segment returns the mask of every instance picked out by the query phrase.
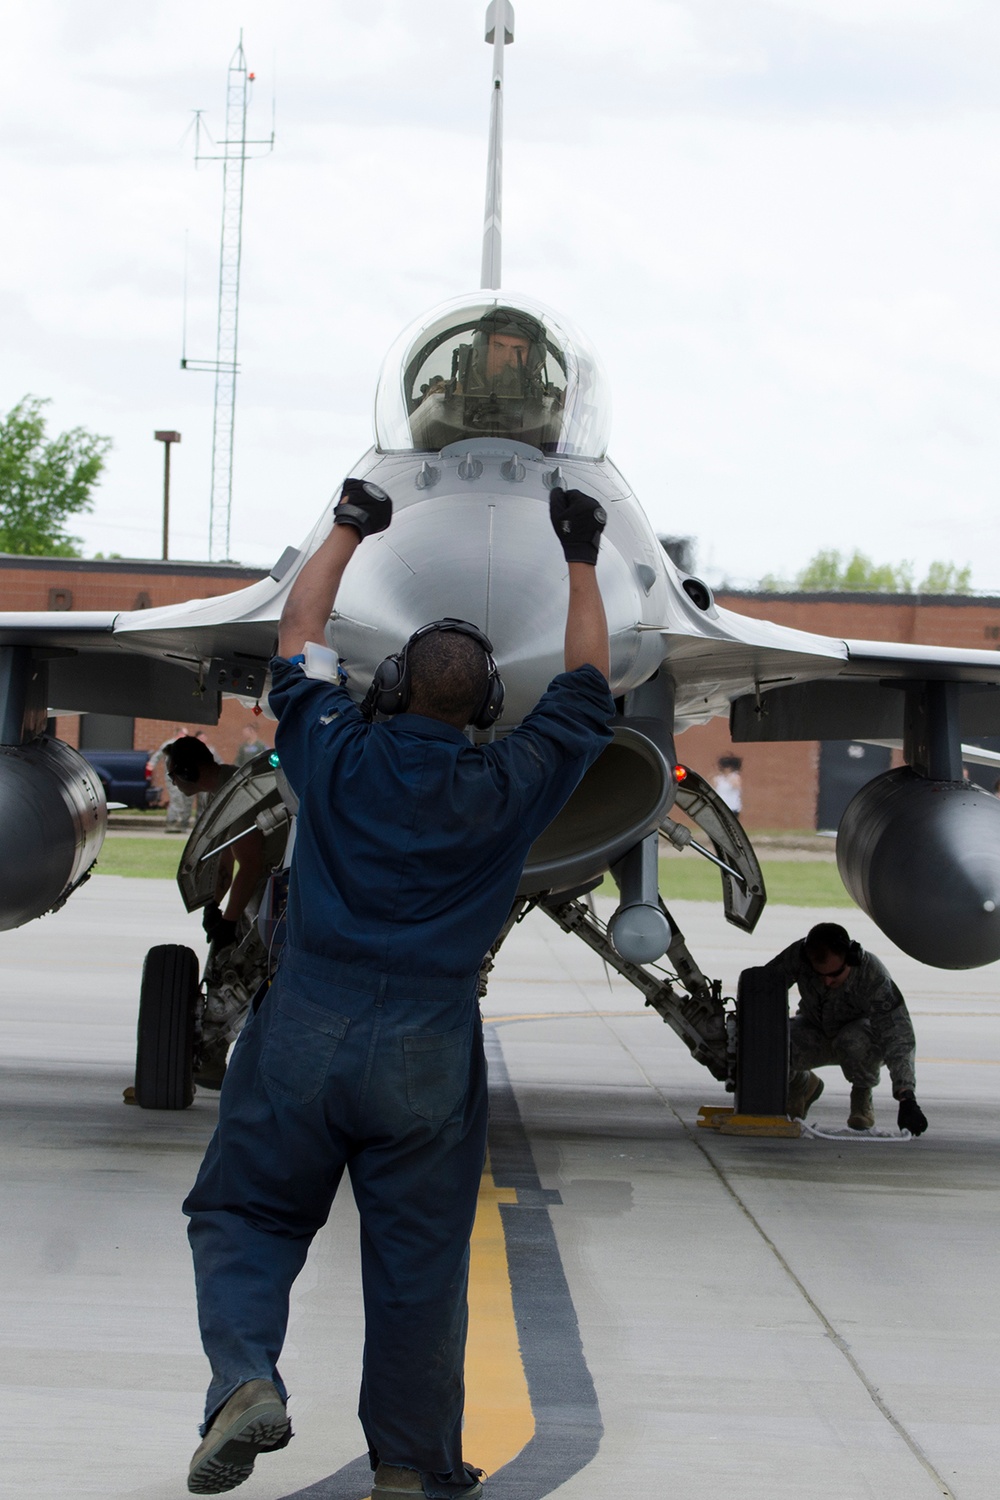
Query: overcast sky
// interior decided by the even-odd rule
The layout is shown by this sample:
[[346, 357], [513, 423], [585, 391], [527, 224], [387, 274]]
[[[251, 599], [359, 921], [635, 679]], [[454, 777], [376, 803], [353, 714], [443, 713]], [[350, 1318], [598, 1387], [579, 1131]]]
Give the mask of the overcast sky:
[[[819, 547], [862, 548], [879, 561], [971, 563], [975, 587], [1000, 592], [1000, 295], [1000, 6], [971, 0], [519, 0], [515, 46], [506, 50], [504, 285], [548, 303], [586, 330], [608, 367], [614, 408], [611, 453], [660, 531], [696, 534], [702, 567], [738, 582], [797, 571]], [[478, 285], [490, 70], [481, 0], [241, 0], [6, 0], [0, 167], [0, 411], [28, 392], [50, 398], [53, 429], [83, 424], [115, 440], [93, 513], [77, 524], [85, 550], [159, 556], [162, 454], [154, 428], [182, 431], [174, 457], [172, 555], [207, 557], [213, 379], [180, 371], [183, 267], [188, 243], [188, 355], [213, 355], [222, 171], [194, 163], [189, 124], [197, 107], [221, 136], [227, 65], [242, 27], [255, 82], [252, 133], [268, 135], [276, 96], [276, 151], [247, 169], [232, 551], [240, 561], [268, 564], [305, 534], [340, 479], [370, 444], [373, 393], [382, 356], [402, 326], [431, 305]]]

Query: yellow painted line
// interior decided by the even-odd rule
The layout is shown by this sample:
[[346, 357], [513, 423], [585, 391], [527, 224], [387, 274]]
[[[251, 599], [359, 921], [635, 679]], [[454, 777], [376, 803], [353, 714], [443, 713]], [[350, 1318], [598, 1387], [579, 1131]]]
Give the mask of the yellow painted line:
[[492, 1474], [514, 1458], [535, 1434], [535, 1424], [518, 1341], [499, 1204], [517, 1204], [516, 1189], [495, 1186], [488, 1157], [481, 1183], [470, 1249], [469, 1318], [465, 1371], [466, 1397], [462, 1443], [465, 1462]]
[[535, 1423], [518, 1341], [500, 1205], [517, 1203], [515, 1189], [496, 1187], [488, 1160], [481, 1185], [471, 1244], [469, 1295], [469, 1331], [466, 1358], [466, 1399], [463, 1450], [466, 1461], [492, 1474], [515, 1457], [535, 1434]]

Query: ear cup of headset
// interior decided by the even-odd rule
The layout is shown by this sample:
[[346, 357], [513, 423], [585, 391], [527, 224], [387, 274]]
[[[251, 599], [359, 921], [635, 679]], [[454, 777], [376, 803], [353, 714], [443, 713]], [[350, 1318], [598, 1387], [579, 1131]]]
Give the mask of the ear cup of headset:
[[845, 960], [847, 964], [853, 967], [857, 966], [862, 962], [864, 955], [864, 951], [859, 942], [852, 940], [848, 949]]
[[481, 730], [486, 730], [492, 727], [501, 716], [505, 695], [505, 687], [498, 671], [496, 663], [491, 653], [487, 652], [488, 680], [486, 693], [479, 709], [471, 721], [474, 727]]
[[404, 669], [404, 653], [397, 653], [386, 657], [376, 668], [365, 702], [366, 707], [372, 712], [389, 716], [406, 711], [409, 700], [409, 678]]

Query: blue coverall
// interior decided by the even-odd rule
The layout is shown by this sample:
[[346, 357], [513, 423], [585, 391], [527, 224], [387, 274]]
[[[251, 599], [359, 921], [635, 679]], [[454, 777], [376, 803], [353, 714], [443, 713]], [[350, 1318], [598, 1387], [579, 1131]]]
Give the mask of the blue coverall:
[[366, 1337], [359, 1413], [373, 1460], [417, 1469], [427, 1495], [445, 1497], [471, 1482], [461, 1452], [469, 1242], [485, 1153], [488, 1098], [477, 993], [478, 972], [512, 905], [526, 854], [608, 742], [614, 704], [603, 675], [589, 665], [557, 677], [521, 726], [490, 746], [472, 746], [461, 730], [411, 713], [374, 725], [365, 720], [345, 689], [306, 678], [299, 664], [273, 660], [271, 703], [279, 718], [275, 747], [300, 803], [288, 906], [288, 936], [274, 984], [237, 1041], [221, 1093], [219, 1123], [187, 1202], [202, 1337], [212, 1368], [205, 1426], [238, 1386], [255, 1378], [270, 1379], [286, 1395], [276, 1366], [286, 1330], [290, 1289], [347, 1167], [360, 1215]]

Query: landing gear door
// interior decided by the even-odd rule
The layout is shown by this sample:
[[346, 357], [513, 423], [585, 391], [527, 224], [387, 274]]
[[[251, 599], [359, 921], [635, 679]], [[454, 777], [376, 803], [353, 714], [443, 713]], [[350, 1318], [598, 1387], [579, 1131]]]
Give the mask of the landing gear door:
[[190, 913], [204, 906], [214, 897], [222, 849], [233, 840], [256, 826], [264, 838], [263, 858], [264, 870], [270, 871], [283, 866], [291, 819], [279, 782], [285, 781], [277, 767], [271, 763], [271, 752], [263, 752], [239, 770], [213, 799], [197, 821], [183, 853], [176, 880], [186, 908]]
[[709, 837], [718, 858], [736, 870], [743, 879], [739, 882], [726, 869], [720, 869], [726, 920], [746, 932], [754, 931], [767, 900], [761, 868], [751, 844], [739, 821], [708, 782], [697, 773], [687, 768], [685, 779], [678, 782], [675, 805]]

